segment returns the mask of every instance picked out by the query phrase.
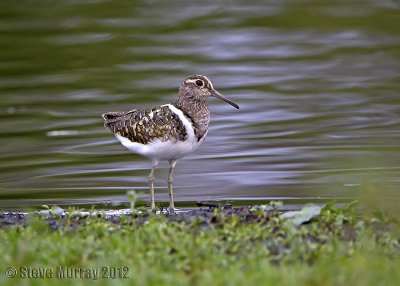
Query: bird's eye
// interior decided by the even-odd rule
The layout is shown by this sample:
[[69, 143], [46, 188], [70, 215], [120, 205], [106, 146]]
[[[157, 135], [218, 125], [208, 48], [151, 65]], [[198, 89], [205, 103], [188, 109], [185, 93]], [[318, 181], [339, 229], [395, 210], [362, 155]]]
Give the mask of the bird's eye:
[[197, 86], [203, 86], [203, 81], [201, 80], [196, 80], [196, 82], [195, 82]]

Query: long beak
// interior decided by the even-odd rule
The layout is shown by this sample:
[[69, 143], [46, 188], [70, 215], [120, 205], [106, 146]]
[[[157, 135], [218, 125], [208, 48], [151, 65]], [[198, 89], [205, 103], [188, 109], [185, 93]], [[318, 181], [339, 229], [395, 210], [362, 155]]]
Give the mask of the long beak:
[[212, 90], [213, 92], [212, 96], [216, 97], [228, 103], [233, 106], [237, 109], [239, 109], [239, 106], [235, 103], [224, 96], [220, 93], [214, 89]]

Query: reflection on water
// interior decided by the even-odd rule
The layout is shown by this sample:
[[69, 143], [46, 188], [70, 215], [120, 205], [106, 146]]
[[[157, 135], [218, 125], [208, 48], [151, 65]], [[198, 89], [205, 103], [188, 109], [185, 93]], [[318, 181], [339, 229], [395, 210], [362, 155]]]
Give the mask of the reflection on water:
[[[372, 193], [387, 201], [399, 201], [400, 167], [400, 36], [400, 5], [394, 1], [366, 1], [362, 5], [357, 1], [332, 1], [328, 3], [287, 1], [266, 5], [261, 1], [251, 4], [239, 1], [228, 7], [216, 4], [195, 3], [187, 6], [180, 3], [158, 4], [142, 1], [128, 5], [123, 1], [82, 1], [64, 0], [49, 8], [45, 0], [34, 6], [12, 1], [2, 1], [0, 24], [0, 95], [1, 99], [0, 150], [0, 208], [46, 204], [84, 204], [126, 201], [125, 193], [129, 188], [144, 192], [143, 199], [147, 200], [149, 161], [127, 151], [104, 129], [101, 114], [107, 111], [146, 107], [174, 101], [179, 85], [188, 74], [199, 73], [209, 76], [217, 89], [239, 104], [241, 109], [237, 110], [215, 99], [210, 99], [212, 121], [206, 141], [197, 151], [178, 162], [174, 178], [175, 199], [186, 205], [198, 200], [217, 200], [262, 201], [275, 198], [296, 202], [316, 200], [354, 198]], [[157, 201], [168, 202], [165, 164], [156, 173]]]

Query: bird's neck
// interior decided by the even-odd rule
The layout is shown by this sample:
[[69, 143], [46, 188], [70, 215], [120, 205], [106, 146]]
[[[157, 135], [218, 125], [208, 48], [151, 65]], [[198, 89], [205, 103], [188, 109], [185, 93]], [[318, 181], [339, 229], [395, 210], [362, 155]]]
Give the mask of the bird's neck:
[[187, 118], [191, 120], [194, 128], [195, 136], [200, 140], [207, 132], [210, 119], [210, 112], [206, 101], [202, 101], [191, 98], [184, 98], [179, 96], [177, 100], [172, 104], [176, 107], [181, 110]]

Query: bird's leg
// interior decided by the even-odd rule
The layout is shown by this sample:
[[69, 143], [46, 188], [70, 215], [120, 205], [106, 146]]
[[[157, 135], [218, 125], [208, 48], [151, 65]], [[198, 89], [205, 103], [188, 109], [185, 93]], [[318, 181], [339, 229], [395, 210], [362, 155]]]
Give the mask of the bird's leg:
[[151, 202], [151, 210], [154, 211], [156, 210], [155, 203], [154, 187], [154, 183], [155, 179], [154, 174], [155, 168], [158, 166], [159, 162], [160, 161], [154, 160], [152, 163], [152, 168], [149, 175], [149, 184], [150, 188]]
[[177, 162], [176, 160], [170, 160], [169, 163], [170, 166], [168, 178], [167, 180], [168, 184], [169, 195], [170, 203], [168, 210], [168, 211], [170, 214], [174, 214], [175, 212], [173, 194], [173, 190], [172, 186], [173, 180], [173, 174], [174, 168]]

